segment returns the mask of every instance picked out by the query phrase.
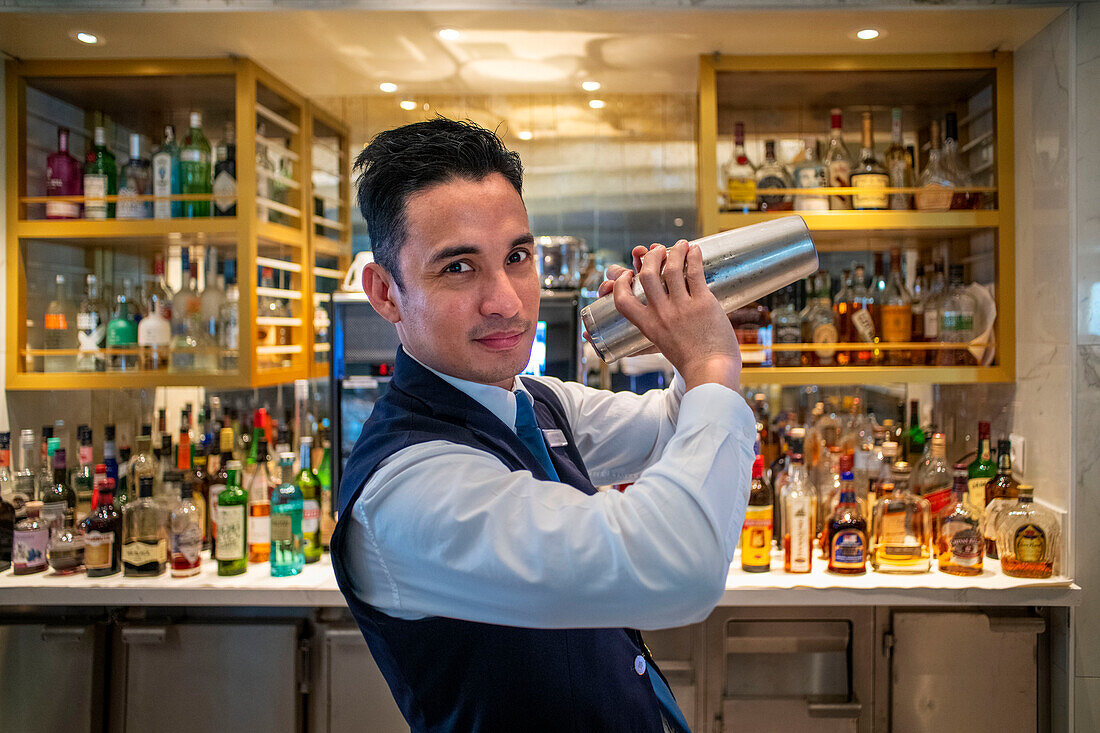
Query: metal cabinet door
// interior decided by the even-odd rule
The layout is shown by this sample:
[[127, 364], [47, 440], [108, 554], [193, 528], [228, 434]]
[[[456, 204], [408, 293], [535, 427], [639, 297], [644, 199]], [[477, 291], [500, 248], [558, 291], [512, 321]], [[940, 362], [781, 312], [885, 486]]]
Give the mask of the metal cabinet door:
[[410, 729], [396, 703], [358, 628], [354, 626], [340, 626], [318, 625], [315, 637], [315, 649], [313, 675], [314, 683], [310, 701], [310, 733], [408, 733]]
[[188, 623], [159, 625], [123, 624], [119, 630], [116, 657], [117, 684], [112, 707], [112, 729], [129, 733], [167, 733], [209, 730], [267, 733], [300, 731], [301, 727], [299, 628], [297, 623], [213, 624]]
[[63, 731], [102, 731], [104, 723], [103, 693], [106, 671], [102, 662], [104, 631], [101, 625], [58, 625], [36, 624], [0, 625], [0, 730], [28, 733]]

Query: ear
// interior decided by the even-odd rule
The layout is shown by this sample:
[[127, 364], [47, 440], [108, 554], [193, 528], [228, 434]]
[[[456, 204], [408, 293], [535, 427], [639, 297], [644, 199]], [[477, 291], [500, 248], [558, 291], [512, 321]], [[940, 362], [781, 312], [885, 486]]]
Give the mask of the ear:
[[389, 273], [377, 263], [370, 263], [362, 269], [362, 282], [363, 290], [376, 312], [388, 321], [395, 324], [401, 321], [400, 309], [398, 299], [399, 295], [397, 287]]

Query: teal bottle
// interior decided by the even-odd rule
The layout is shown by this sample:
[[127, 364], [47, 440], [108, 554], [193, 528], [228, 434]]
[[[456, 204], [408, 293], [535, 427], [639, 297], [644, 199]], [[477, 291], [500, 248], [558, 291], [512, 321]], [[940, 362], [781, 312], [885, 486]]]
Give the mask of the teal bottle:
[[[200, 112], [191, 112], [190, 117], [190, 127], [179, 153], [180, 194], [213, 194], [213, 171], [210, 146], [202, 131], [202, 116]], [[208, 199], [182, 202], [182, 215], [187, 218], [210, 217], [211, 203]]]
[[281, 484], [271, 493], [271, 544], [270, 557], [271, 575], [277, 577], [297, 575], [302, 572], [305, 563], [303, 525], [303, 495], [296, 482], [294, 471], [294, 453], [284, 452], [280, 454], [279, 463], [281, 470]]

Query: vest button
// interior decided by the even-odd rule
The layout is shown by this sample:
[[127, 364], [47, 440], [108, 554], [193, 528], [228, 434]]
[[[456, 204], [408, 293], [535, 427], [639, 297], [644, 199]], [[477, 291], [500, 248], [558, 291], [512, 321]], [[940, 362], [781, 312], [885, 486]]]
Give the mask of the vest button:
[[646, 661], [643, 655], [637, 655], [634, 661], [634, 669], [638, 675], [644, 675], [646, 671]]

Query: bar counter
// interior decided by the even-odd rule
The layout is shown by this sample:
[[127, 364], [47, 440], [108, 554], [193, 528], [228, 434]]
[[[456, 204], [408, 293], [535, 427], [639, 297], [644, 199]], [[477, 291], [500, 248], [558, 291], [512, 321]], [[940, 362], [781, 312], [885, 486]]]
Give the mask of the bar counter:
[[[740, 568], [740, 557], [734, 559], [719, 606], [1017, 606], [1054, 607], [1078, 605], [1082, 590], [1069, 578], [1057, 576], [1043, 580], [1010, 578], [1002, 573], [996, 560], [986, 560], [982, 576], [963, 578], [936, 571], [917, 575], [895, 575], [871, 572], [861, 576], [838, 576], [827, 573], [821, 560], [810, 574], [790, 574], [782, 571], [782, 555], [776, 555], [769, 573], [744, 573]], [[220, 577], [206, 552], [200, 574], [187, 578], [172, 578], [168, 573], [154, 578], [130, 578], [119, 575], [90, 579], [82, 573], [64, 576], [48, 571], [19, 577], [10, 570], [0, 573], [0, 607], [25, 606], [141, 606], [342, 607], [346, 604], [336, 585], [328, 554], [295, 577], [271, 578], [266, 564], [253, 565], [242, 576]]]

